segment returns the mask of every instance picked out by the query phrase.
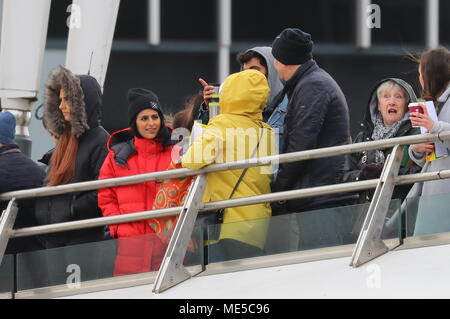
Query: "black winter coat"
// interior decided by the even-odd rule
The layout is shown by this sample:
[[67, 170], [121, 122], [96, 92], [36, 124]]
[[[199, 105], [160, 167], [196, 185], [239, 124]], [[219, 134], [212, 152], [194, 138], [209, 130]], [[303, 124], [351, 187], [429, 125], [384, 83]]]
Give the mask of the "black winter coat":
[[[374, 117], [378, 110], [377, 88], [383, 83], [390, 80], [395, 81], [398, 85], [402, 86], [409, 96], [409, 102], [416, 102], [417, 98], [411, 86], [403, 80], [395, 78], [388, 78], [379, 82], [373, 89], [368, 102], [365, 115], [361, 124], [362, 129], [356, 136], [353, 143], [373, 141], [372, 136], [374, 128]], [[359, 180], [362, 169], [366, 164], [375, 163], [375, 150], [370, 150], [346, 155], [345, 172], [341, 182], [353, 182]], [[408, 146], [405, 146], [403, 152], [403, 159], [398, 174], [401, 175], [418, 173], [421, 171], [421, 167], [414, 163], [408, 156]], [[393, 137], [399, 137], [420, 134], [419, 128], [413, 128], [409, 120], [403, 120], [395, 136]], [[398, 198], [404, 200], [413, 184], [395, 187], [392, 198]], [[366, 190], [358, 193], [358, 202], [363, 203], [370, 202], [373, 196], [374, 190]], [[385, 159], [392, 149], [384, 149]], [[408, 118], [408, 113], [406, 113], [404, 119]]]
[[[78, 138], [78, 147], [75, 168], [75, 175], [71, 183], [74, 183], [97, 180], [99, 172], [108, 151], [106, 145], [109, 135], [100, 124], [101, 90], [99, 85], [93, 77], [83, 75], [76, 78], [79, 78], [78, 92], [71, 92], [75, 95], [84, 96], [84, 104], [72, 106], [72, 113], [84, 113], [89, 128], [84, 130]], [[57, 223], [92, 218], [103, 217], [97, 203], [97, 190], [72, 193], [37, 199], [36, 205], [36, 218], [41, 225]], [[100, 240], [104, 237], [103, 227], [97, 227], [63, 233], [48, 234], [44, 236], [47, 248], [69, 245]], [[48, 116], [48, 122], [52, 123], [57, 126], [62, 115], [57, 108], [60, 101], [51, 96], [47, 98], [45, 107], [49, 112], [43, 114]], [[47, 94], [51, 94], [52, 87], [58, 87], [61, 74], [52, 74]], [[70, 73], [68, 77], [72, 87], [76, 87], [76, 81]], [[71, 118], [72, 122], [76, 120], [77, 114]], [[59, 94], [59, 87], [54, 93]]]
[[[284, 136], [284, 148], [283, 153], [287, 153], [348, 144], [350, 140], [349, 125], [349, 112], [345, 97], [338, 85], [329, 74], [319, 67], [314, 60], [310, 60], [301, 66], [290, 80], [286, 82], [284, 90], [278, 96], [283, 99], [285, 92], [289, 99], [285, 121]], [[344, 161], [344, 156], [335, 156], [319, 159], [281, 164], [279, 172], [273, 186], [273, 191], [285, 191], [325, 185], [337, 184], [342, 176]], [[291, 200], [284, 203], [277, 202], [272, 205], [274, 215], [281, 211], [296, 212], [319, 208], [336, 204], [345, 199], [340, 195], [326, 195], [312, 198], [306, 198]], [[274, 103], [280, 103], [276, 98]]]
[[[18, 146], [14, 144], [8, 144], [0, 148], [0, 193], [41, 187], [46, 173], [37, 164], [27, 157], [20, 151]], [[18, 228], [36, 226], [37, 222], [34, 217], [34, 199], [24, 199], [17, 202], [19, 209], [14, 228]], [[43, 246], [36, 237], [12, 238], [7, 247], [6, 253], [15, 253], [43, 249]], [[8, 201], [0, 202], [0, 215], [7, 206]]]

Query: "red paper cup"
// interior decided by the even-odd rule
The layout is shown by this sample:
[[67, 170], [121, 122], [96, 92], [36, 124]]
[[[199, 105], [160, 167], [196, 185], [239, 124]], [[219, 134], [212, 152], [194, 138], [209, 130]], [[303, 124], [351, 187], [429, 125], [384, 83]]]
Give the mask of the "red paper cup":
[[411, 103], [407, 106], [409, 107], [409, 112], [420, 112], [418, 113], [424, 114], [424, 110], [423, 109], [424, 105], [421, 103]]
[[[414, 112], [418, 112], [422, 114], [424, 114], [424, 107], [425, 107], [423, 103], [419, 103], [415, 102], [417, 103], [409, 103], [408, 108], [410, 113]], [[411, 127], [420, 127], [418, 126], [414, 126], [414, 125]]]

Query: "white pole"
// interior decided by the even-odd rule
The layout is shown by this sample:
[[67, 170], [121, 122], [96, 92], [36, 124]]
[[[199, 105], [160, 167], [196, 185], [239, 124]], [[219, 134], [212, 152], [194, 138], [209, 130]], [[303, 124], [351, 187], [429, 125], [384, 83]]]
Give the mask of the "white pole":
[[230, 70], [230, 65], [229, 61], [231, 41], [232, 35], [232, 12], [231, 8], [232, 4], [231, 0], [218, 0], [218, 40], [218, 79], [221, 84], [229, 74]]
[[32, 103], [37, 99], [38, 90], [45, 48], [51, 0], [3, 0], [0, 58], [0, 94], [3, 111], [8, 111], [14, 114], [17, 120], [16, 131], [16, 142], [21, 148], [23, 153], [29, 156], [31, 155], [31, 140], [29, 136], [29, 124], [31, 116]]
[[439, 43], [439, 0], [427, 0], [426, 3], [426, 46], [431, 49], [438, 47]]
[[160, 8], [160, 0], [148, 0], [148, 43], [151, 45], [159, 45], [161, 36], [160, 35], [160, 20], [161, 15]]
[[355, 16], [356, 20], [356, 47], [365, 49], [370, 48], [371, 44], [371, 29], [367, 23], [368, 15], [368, 10], [371, 4], [371, 0], [356, 0], [356, 12]]
[[[3, 5], [3, 0], [0, 0], [0, 34], [1, 32], [2, 17]], [[1, 41], [1, 37], [0, 39]]]
[[65, 66], [75, 74], [89, 74], [96, 78], [103, 90], [111, 49], [120, 0], [74, 0], [73, 3], [67, 10], [71, 14], [67, 20], [67, 24], [69, 28], [69, 33]]

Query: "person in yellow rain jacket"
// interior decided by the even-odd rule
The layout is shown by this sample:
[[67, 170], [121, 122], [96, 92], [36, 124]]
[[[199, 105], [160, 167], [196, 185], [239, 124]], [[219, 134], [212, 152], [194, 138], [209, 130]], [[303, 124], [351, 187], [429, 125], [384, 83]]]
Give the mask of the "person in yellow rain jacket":
[[[246, 70], [229, 76], [223, 84], [219, 96], [221, 114], [211, 119], [202, 134], [191, 146], [183, 157], [182, 162], [183, 167], [194, 169], [199, 169], [211, 164], [227, 162], [263, 156], [272, 155], [277, 151], [275, 138], [271, 128], [268, 124], [262, 122], [262, 112], [270, 91], [266, 77], [261, 73], [255, 70]], [[218, 242], [212, 243], [209, 250], [209, 262], [215, 261], [236, 259], [261, 255], [263, 251], [271, 209], [268, 203], [230, 208], [225, 209], [224, 218]], [[244, 169], [234, 170], [209, 173], [207, 177], [207, 184], [203, 198], [203, 202], [208, 202], [229, 199], [234, 188]], [[272, 174], [272, 167], [249, 167], [231, 198], [237, 198], [270, 193], [270, 185]]]

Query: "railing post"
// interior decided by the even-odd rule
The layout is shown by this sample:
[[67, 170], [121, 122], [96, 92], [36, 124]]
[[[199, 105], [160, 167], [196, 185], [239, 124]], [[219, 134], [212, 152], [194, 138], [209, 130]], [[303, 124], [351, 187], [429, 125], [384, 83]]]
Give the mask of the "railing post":
[[8, 242], [10, 238], [10, 234], [13, 228], [16, 218], [18, 210], [17, 202], [16, 204], [15, 199], [16, 198], [12, 198], [9, 202], [6, 210], [4, 210], [0, 217], [0, 265], [2, 262], [3, 258]]
[[183, 263], [189, 241], [190, 241], [198, 212], [202, 204], [202, 199], [206, 186], [206, 175], [205, 174], [197, 176], [191, 187], [182, 209], [176, 226], [172, 235], [165, 255], [159, 271], [155, 280], [153, 292], [159, 293], [188, 279], [191, 277], [190, 273], [184, 268]]
[[51, 3], [51, 0], [28, 1], [24, 0], [3, 0], [2, 5], [2, 16], [0, 58], [0, 94], [2, 110], [11, 112], [16, 118], [16, 142], [26, 156], [31, 157], [32, 151], [32, 142], [29, 131], [29, 127], [33, 102], [37, 99], [45, 48]]
[[392, 195], [395, 185], [395, 180], [397, 176], [402, 158], [403, 150], [402, 146], [396, 145], [388, 157], [385, 164], [371, 203], [353, 253], [350, 266], [357, 267], [389, 251], [389, 249], [381, 239], [381, 235], [391, 200]]

